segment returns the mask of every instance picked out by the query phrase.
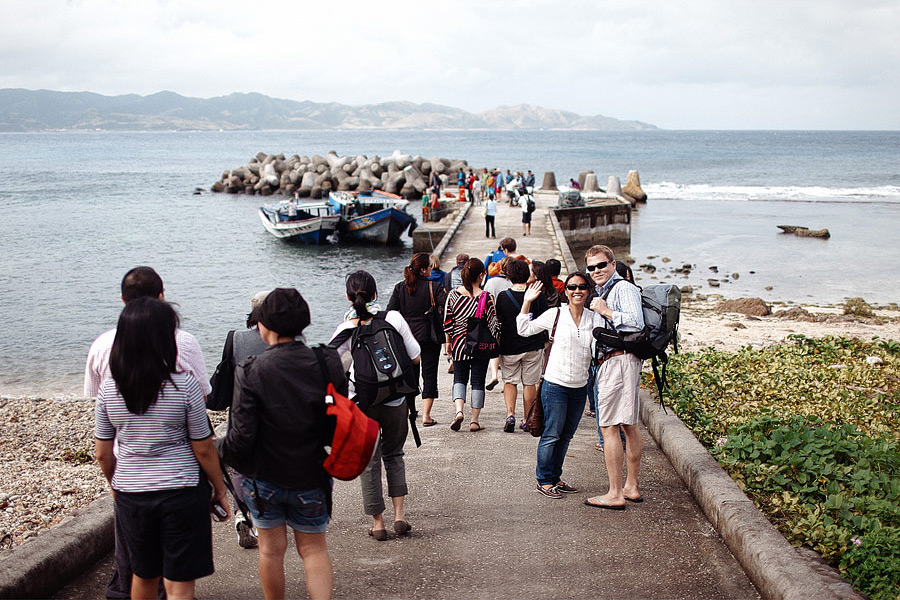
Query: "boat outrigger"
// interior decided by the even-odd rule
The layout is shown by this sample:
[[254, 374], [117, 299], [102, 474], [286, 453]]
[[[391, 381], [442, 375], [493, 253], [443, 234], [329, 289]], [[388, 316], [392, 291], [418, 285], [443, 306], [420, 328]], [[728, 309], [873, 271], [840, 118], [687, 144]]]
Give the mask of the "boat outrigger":
[[321, 244], [326, 242], [328, 237], [337, 229], [341, 217], [333, 210], [329, 204], [323, 202], [311, 203], [297, 203], [289, 199], [276, 205], [264, 204], [257, 210], [264, 226], [269, 233], [278, 238], [295, 240], [308, 244]]
[[403, 232], [409, 228], [411, 233], [416, 226], [414, 217], [406, 212], [409, 202], [396, 195], [377, 190], [367, 194], [341, 191], [329, 193], [329, 201], [334, 211], [340, 214], [339, 235], [341, 239], [346, 240], [375, 242], [382, 244], [393, 244], [398, 242]]

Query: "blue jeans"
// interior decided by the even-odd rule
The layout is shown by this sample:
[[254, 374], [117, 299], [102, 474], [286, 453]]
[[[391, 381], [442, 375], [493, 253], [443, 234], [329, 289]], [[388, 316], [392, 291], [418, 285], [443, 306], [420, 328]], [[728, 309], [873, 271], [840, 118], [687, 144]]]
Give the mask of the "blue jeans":
[[587, 391], [585, 386], [577, 388], [564, 387], [545, 380], [542, 385], [540, 398], [544, 412], [544, 430], [538, 445], [536, 475], [539, 485], [556, 485], [561, 479], [563, 462], [570, 442], [576, 431], [584, 409]]
[[485, 400], [485, 382], [489, 363], [489, 359], [474, 359], [463, 361], [454, 361], [454, 379], [452, 400], [461, 399], [465, 402], [466, 390], [471, 370], [471, 404], [472, 408], [483, 409]]

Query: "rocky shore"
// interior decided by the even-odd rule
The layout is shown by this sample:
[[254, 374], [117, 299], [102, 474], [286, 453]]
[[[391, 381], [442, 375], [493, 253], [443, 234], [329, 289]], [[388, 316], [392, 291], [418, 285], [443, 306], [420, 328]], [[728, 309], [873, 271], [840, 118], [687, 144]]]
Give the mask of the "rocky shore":
[[[4, 475], [0, 491], [0, 554], [66, 519], [109, 490], [93, 455], [93, 401], [72, 395], [53, 398], [0, 396], [0, 425], [4, 434], [0, 439], [0, 461]], [[900, 340], [900, 312], [896, 307], [875, 309], [872, 316], [845, 315], [842, 306], [808, 306], [773, 304], [765, 317], [733, 311], [734, 305], [723, 307], [722, 297], [708, 296], [701, 300], [693, 299], [684, 306], [682, 313], [680, 350], [695, 351], [710, 346], [725, 350], [734, 350], [748, 345], [758, 347], [779, 343], [791, 334], [819, 337], [827, 335], [851, 337], [867, 340], [874, 338]], [[210, 413], [214, 426], [224, 421], [224, 413]]]

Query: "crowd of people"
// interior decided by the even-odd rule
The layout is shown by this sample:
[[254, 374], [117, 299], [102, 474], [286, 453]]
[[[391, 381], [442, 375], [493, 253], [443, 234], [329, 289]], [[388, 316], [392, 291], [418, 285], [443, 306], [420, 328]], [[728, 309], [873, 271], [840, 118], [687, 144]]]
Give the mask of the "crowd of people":
[[[170, 598], [193, 598], [195, 580], [213, 573], [210, 514], [223, 520], [237, 514], [235, 525], [241, 547], [258, 547], [260, 584], [264, 598], [283, 598], [288, 527], [303, 563], [310, 598], [331, 598], [334, 575], [325, 537], [332, 510], [332, 480], [323, 466], [330, 441], [324, 400], [328, 384], [354, 400], [381, 428], [374, 455], [360, 478], [364, 513], [372, 519], [368, 535], [380, 542], [389, 538], [381, 466], [391, 501], [393, 534], [406, 535], [413, 529], [403, 509], [408, 489], [403, 448], [411, 428], [415, 431], [416, 400], [421, 394], [423, 427], [439, 425], [433, 409], [441, 393], [437, 380], [443, 351], [454, 379], [448, 395], [455, 411], [448, 427], [461, 431], [469, 404], [468, 432], [482, 431], [481, 413], [488, 392], [501, 383], [506, 415], [500, 427], [507, 433], [526, 428], [525, 417], [536, 401], [544, 408], [544, 426], [536, 452], [536, 492], [552, 500], [580, 491], [575, 483], [562, 478], [567, 449], [582, 417], [594, 414], [609, 476], [608, 493], [583, 500], [587, 506], [616, 510], [643, 499], [637, 484], [643, 444], [637, 428], [641, 361], [629, 352], [596, 346], [592, 331], [603, 323], [625, 333], [643, 328], [639, 288], [619, 284], [625, 272], [608, 246], [594, 246], [586, 253], [586, 272], [575, 271], [561, 281], [558, 260], [537, 261], [516, 253], [516, 240], [506, 237], [484, 260], [459, 253], [450, 272], [441, 271], [438, 258], [427, 253], [414, 254], [382, 310], [374, 277], [363, 270], [348, 274], [344, 284], [349, 308], [326, 346], [310, 347], [302, 333], [311, 321], [310, 309], [298, 289], [282, 288], [253, 295], [246, 330], [230, 332], [211, 384], [197, 340], [179, 327], [178, 314], [165, 300], [162, 279], [151, 267], [137, 267], [126, 274], [120, 286], [124, 305], [117, 328], [102, 334], [91, 346], [85, 370], [85, 395], [96, 397], [96, 456], [113, 492], [116, 510], [116, 571], [108, 587], [108, 597], [152, 598], [163, 592]], [[402, 385], [386, 396], [362, 377], [358, 338], [377, 330], [386, 331], [409, 366]], [[226, 435], [214, 441], [203, 400], [223, 395], [229, 408]], [[472, 342], [473, 323], [497, 344], [492, 355]], [[236, 503], [228, 501], [226, 487], [232, 491]], [[516, 410], [521, 387], [522, 411]]]

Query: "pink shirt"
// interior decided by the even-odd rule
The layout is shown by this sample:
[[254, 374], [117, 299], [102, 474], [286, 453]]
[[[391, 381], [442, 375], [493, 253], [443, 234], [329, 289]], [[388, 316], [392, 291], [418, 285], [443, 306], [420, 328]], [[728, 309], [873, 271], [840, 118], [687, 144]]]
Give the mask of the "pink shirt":
[[[85, 366], [84, 383], [84, 397], [96, 397], [104, 379], [111, 377], [109, 366], [109, 357], [117, 329], [112, 329], [100, 335], [91, 345]], [[178, 328], [176, 332], [176, 341], [178, 352], [176, 366], [179, 371], [188, 373], [194, 376], [201, 388], [204, 395], [208, 395], [211, 390], [208, 373], [199, 344], [193, 335]]]

